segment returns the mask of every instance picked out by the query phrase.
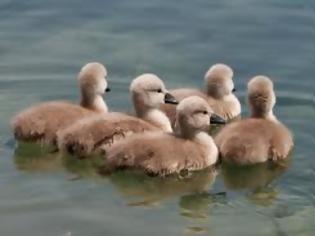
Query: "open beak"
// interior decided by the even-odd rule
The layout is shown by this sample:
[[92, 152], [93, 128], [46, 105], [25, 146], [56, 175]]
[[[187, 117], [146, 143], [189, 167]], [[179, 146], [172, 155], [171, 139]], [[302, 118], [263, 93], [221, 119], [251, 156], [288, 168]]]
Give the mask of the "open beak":
[[105, 90], [105, 92], [110, 92], [111, 90], [108, 86]]
[[174, 96], [169, 93], [166, 93], [164, 98], [164, 102], [166, 103], [173, 104], [177, 105], [178, 103], [178, 102], [175, 98]]
[[220, 116], [215, 114], [211, 114], [210, 120], [210, 124], [226, 124], [226, 120], [224, 119]]

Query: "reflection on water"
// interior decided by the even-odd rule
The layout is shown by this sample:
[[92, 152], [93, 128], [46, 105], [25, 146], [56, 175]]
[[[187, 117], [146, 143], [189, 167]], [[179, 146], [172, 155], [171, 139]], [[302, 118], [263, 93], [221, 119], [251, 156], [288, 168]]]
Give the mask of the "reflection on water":
[[233, 190], [246, 190], [248, 198], [257, 204], [264, 205], [266, 206], [272, 204], [272, 200], [276, 199], [277, 195], [277, 191], [272, 184], [276, 179], [284, 173], [289, 166], [291, 160], [287, 160], [280, 163], [267, 163], [259, 164], [252, 166], [239, 167], [226, 164], [223, 164], [221, 168], [222, 177], [226, 188]]
[[288, 168], [289, 162], [286, 162], [280, 165], [268, 163], [259, 164], [252, 166], [248, 166], [240, 167], [224, 164], [223, 164], [221, 169], [224, 182], [226, 187], [230, 189], [247, 189], [251, 191], [254, 191], [258, 189], [266, 186], [272, 182], [275, 178], [279, 176]]
[[[214, 197], [225, 196], [224, 192], [214, 195], [209, 193], [217, 175], [217, 170], [208, 169], [190, 174], [186, 177], [176, 176], [171, 176], [166, 178], [152, 177], [148, 176], [140, 171], [119, 171], [106, 176], [102, 176], [99, 171], [104, 162], [103, 157], [97, 155], [82, 159], [67, 154], [53, 153], [49, 147], [45, 147], [33, 144], [20, 143], [15, 150], [13, 158], [17, 169], [29, 171], [45, 171], [63, 168], [78, 177], [108, 178], [115, 187], [121, 196], [125, 198], [128, 206], [153, 205], [163, 200], [177, 196], [181, 196], [180, 205], [183, 209], [189, 210], [196, 210], [196, 215], [203, 215], [198, 213], [200, 209], [205, 210], [207, 204], [213, 201]], [[246, 190], [246, 194], [249, 199], [257, 204], [268, 205], [277, 197], [277, 192], [275, 188], [272, 184], [276, 179], [284, 173], [289, 166], [291, 160], [287, 160], [277, 164], [269, 163], [260, 164], [252, 166], [239, 167], [226, 164], [222, 164], [219, 170], [223, 179], [225, 188], [232, 190]], [[184, 210], [182, 214], [187, 216], [190, 214]], [[194, 193], [191, 195], [183, 195], [188, 193]]]
[[201, 234], [205, 234], [210, 231], [209, 227], [207, 223], [213, 216], [213, 209], [219, 204], [225, 204], [226, 198], [226, 192], [221, 192], [215, 193], [210, 190], [198, 193], [193, 193], [181, 196], [179, 202], [180, 211], [180, 215], [189, 223], [185, 230], [189, 234], [194, 234], [196, 233]]
[[[46, 171], [63, 168], [76, 176], [73, 180], [84, 177], [91, 178], [107, 178], [121, 196], [125, 201], [127, 206], [153, 206], [161, 202], [179, 196], [180, 216], [197, 219], [208, 218], [211, 210], [215, 203], [224, 203], [228, 198], [225, 192], [215, 192], [211, 191], [217, 175], [217, 170], [206, 170], [193, 173], [187, 177], [171, 176], [166, 178], [152, 177], [146, 175], [140, 171], [119, 171], [107, 176], [100, 175], [99, 171], [99, 167], [103, 165], [103, 158], [99, 156], [93, 156], [83, 159], [68, 155], [63, 155], [56, 153], [51, 153], [49, 148], [44, 149], [37, 145], [21, 143], [15, 151], [14, 156], [16, 167], [21, 170], [34, 171]], [[219, 170], [223, 178], [224, 186], [229, 190], [234, 190], [246, 191], [245, 194], [249, 200], [256, 204], [264, 206], [271, 205], [273, 201], [277, 198], [277, 189], [272, 183], [285, 172], [291, 161], [286, 161], [279, 164], [266, 163], [253, 166], [243, 167], [239, 167], [223, 164]]]
[[96, 178], [101, 178], [101, 176], [99, 173], [99, 167], [103, 165], [103, 158], [99, 156], [91, 156], [88, 158], [83, 158], [81, 159], [77, 157], [66, 154], [65, 153], [62, 157], [62, 162], [65, 169], [79, 178], [81, 177]]
[[[32, 144], [20, 143], [14, 153], [14, 160], [17, 169], [30, 172], [44, 172], [64, 168], [75, 176], [72, 180], [78, 180], [82, 178], [105, 178], [110, 182], [127, 207], [144, 207], [153, 208], [164, 204], [170, 200], [178, 199], [178, 210], [177, 214], [187, 221], [187, 223], [183, 230], [187, 234], [207, 234], [212, 232], [211, 228], [206, 223], [214, 217], [216, 210], [231, 204], [230, 191], [245, 191], [244, 195], [252, 203], [259, 206], [271, 206], [278, 196], [278, 191], [275, 184], [277, 178], [283, 174], [289, 166], [290, 160], [277, 165], [268, 163], [245, 167], [238, 167], [225, 164], [221, 165], [218, 171], [222, 177], [224, 185], [228, 192], [213, 189], [217, 174], [216, 170], [206, 170], [193, 173], [186, 177], [172, 176], [164, 178], [156, 177], [150, 177], [139, 171], [119, 171], [107, 176], [101, 176], [99, 173], [99, 167], [103, 165], [103, 159], [99, 156], [93, 156], [83, 159], [68, 155], [62, 155], [58, 153], [51, 153], [51, 149]], [[285, 209], [279, 208], [275, 213], [276, 217]], [[274, 224], [279, 232], [280, 231], [278, 222], [274, 219]]]
[[19, 143], [14, 152], [13, 157], [16, 168], [20, 170], [27, 171], [45, 171], [57, 169], [61, 167], [61, 160], [60, 155], [50, 151], [53, 150], [49, 147], [31, 143]]
[[197, 219], [199, 218], [203, 219], [204, 218], [208, 218], [211, 209], [214, 205], [216, 203], [225, 203], [226, 198], [226, 194], [225, 192], [221, 192], [215, 193], [209, 190], [204, 192], [191, 194], [182, 196], [179, 203], [181, 210], [181, 215], [185, 217]]
[[172, 176], [164, 178], [146, 176], [145, 174], [134, 171], [124, 171], [113, 173], [110, 177], [111, 182], [122, 196], [126, 199], [127, 205], [131, 206], [148, 205], [155, 204], [163, 200], [189, 193], [198, 193], [208, 191], [211, 187], [215, 179], [216, 173], [215, 171], [205, 170], [206, 171], [197, 172], [186, 178], [181, 178], [177, 176]]

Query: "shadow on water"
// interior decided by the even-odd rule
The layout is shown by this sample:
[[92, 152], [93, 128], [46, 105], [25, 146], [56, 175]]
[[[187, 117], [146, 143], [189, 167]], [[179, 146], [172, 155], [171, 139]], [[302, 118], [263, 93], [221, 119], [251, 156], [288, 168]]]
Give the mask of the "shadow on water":
[[253, 166], [238, 167], [226, 164], [222, 164], [221, 169], [221, 174], [223, 178], [224, 184], [227, 189], [234, 190], [245, 190], [247, 195], [248, 199], [254, 203], [265, 206], [272, 204], [273, 200], [277, 198], [277, 190], [273, 184], [277, 178], [279, 178], [288, 168], [290, 164], [291, 160], [287, 160], [277, 164], [269, 163], [258, 164]]

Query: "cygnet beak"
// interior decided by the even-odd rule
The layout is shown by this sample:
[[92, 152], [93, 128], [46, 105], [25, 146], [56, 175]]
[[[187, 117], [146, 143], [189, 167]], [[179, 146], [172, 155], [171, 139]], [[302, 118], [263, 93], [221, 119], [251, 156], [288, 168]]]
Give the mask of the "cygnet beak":
[[111, 90], [108, 86], [105, 90], [105, 92], [110, 92]]
[[233, 87], [232, 92], [236, 92], [237, 91], [235, 87], [234, 89]]
[[164, 98], [164, 102], [166, 103], [173, 104], [177, 105], [178, 103], [178, 102], [175, 98], [174, 96], [169, 93], [166, 93]]
[[222, 117], [216, 114], [211, 114], [210, 120], [210, 124], [226, 124], [226, 120], [222, 118]]

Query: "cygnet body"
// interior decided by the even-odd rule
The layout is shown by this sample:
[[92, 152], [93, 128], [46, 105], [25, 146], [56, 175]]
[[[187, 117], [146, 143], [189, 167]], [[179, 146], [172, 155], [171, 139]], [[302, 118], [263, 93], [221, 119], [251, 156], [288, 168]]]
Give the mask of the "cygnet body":
[[[183, 88], [172, 90], [170, 91], [178, 101], [190, 96], [197, 96], [201, 97], [207, 101], [215, 113], [219, 115], [223, 118], [227, 120], [232, 119], [240, 115], [241, 111], [241, 107], [240, 103], [238, 99], [233, 93], [235, 91], [233, 79], [233, 70], [228, 66], [224, 64], [216, 64], [209, 68], [209, 69], [205, 75], [205, 81], [206, 91], [204, 92], [197, 89], [189, 88]], [[166, 113], [170, 119], [173, 125], [175, 121], [175, 108], [167, 105], [163, 105], [162, 108]]]
[[143, 74], [133, 80], [130, 86], [130, 90], [137, 117], [135, 117], [121, 113], [109, 113], [106, 115], [100, 115], [86, 118], [77, 122], [58, 133], [58, 142], [60, 149], [79, 156], [85, 156], [97, 151], [100, 146], [104, 150], [105, 146], [109, 146], [116, 141], [132, 134], [137, 133], [141, 133], [145, 131], [157, 131], [172, 132], [170, 121], [164, 113], [159, 110], [160, 105], [166, 103], [177, 103], [173, 96], [168, 93], [162, 80], [153, 74]]
[[106, 77], [107, 73], [106, 69], [102, 64], [95, 62], [84, 65], [81, 70], [78, 76], [78, 79], [81, 92], [81, 98], [80, 105], [75, 104], [65, 101], [54, 101], [42, 103], [23, 110], [14, 117], [11, 122], [14, 135], [17, 140], [28, 142], [38, 141], [44, 144], [56, 145], [56, 133], [57, 131], [66, 127], [77, 120], [95, 113], [105, 114], [108, 110], [107, 106], [102, 97], [105, 92], [110, 91], [107, 85]]
[[262, 76], [253, 77], [248, 84], [248, 97], [251, 113], [251, 117], [243, 120], [232, 123], [223, 128], [215, 138], [215, 141], [218, 146], [223, 161], [239, 165], [247, 165], [265, 162], [270, 159], [274, 161], [286, 158], [293, 146], [293, 139], [289, 130], [277, 119], [273, 113], [273, 108], [276, 102], [276, 98], [273, 87], [273, 83], [268, 77]]
[[218, 150], [212, 138], [205, 132], [211, 123], [224, 123], [225, 121], [220, 117], [214, 114], [207, 102], [201, 98], [196, 96], [192, 96], [182, 100], [176, 108], [176, 117], [179, 129], [177, 134], [158, 132], [148, 132], [140, 135], [136, 134], [115, 144], [108, 149], [108, 155], [105, 156], [106, 162], [105, 169], [111, 171], [118, 168], [130, 168], [141, 169], [148, 173], [163, 176], [184, 171], [191, 171], [203, 169], [215, 164], [218, 154]]

